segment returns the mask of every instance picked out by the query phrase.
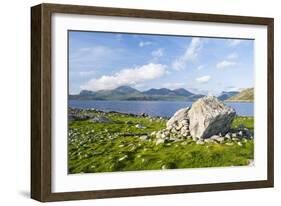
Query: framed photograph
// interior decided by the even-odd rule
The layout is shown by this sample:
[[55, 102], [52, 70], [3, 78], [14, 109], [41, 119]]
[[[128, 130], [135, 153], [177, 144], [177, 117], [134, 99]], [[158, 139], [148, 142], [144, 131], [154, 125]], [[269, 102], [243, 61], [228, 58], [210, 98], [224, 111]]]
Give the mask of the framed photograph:
[[31, 8], [31, 158], [31, 197], [42, 202], [147, 195], [149, 195], [273, 187], [274, 173], [273, 112], [274, 108], [273, 75], [273, 18], [268, 18], [161, 11], [50, 4], [41, 4]]

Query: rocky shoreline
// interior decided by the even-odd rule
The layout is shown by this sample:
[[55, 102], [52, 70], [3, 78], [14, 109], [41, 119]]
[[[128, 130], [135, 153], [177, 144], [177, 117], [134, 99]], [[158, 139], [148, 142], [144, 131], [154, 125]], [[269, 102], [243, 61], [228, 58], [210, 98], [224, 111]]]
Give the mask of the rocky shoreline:
[[[133, 126], [138, 129], [145, 132], [131, 133], [122, 133], [116, 135], [127, 136], [137, 136], [143, 141], [153, 141], [156, 145], [173, 142], [183, 142], [183, 144], [194, 142], [197, 144], [225, 144], [229, 145], [236, 144], [241, 145], [249, 140], [253, 139], [253, 134], [243, 123], [236, 128], [230, 128], [231, 123], [236, 113], [232, 109], [220, 104], [216, 99], [211, 98], [207, 99], [208, 103], [215, 101], [216, 106], [212, 105], [211, 108], [216, 111], [215, 114], [206, 114], [200, 114], [200, 112], [193, 108], [184, 108], [177, 111], [174, 116], [169, 119], [161, 117], [152, 117], [145, 113], [137, 114], [130, 114], [111, 111], [109, 112], [100, 111], [95, 109], [79, 109], [69, 108], [69, 121], [80, 121], [87, 120], [93, 123], [104, 123], [125, 124]], [[146, 127], [140, 123], [135, 124], [129, 120], [125, 122], [113, 120], [108, 117], [109, 114], [114, 115], [126, 116], [136, 118], [147, 118], [150, 122], [157, 121], [167, 121], [165, 129], [149, 132], [151, 133], [146, 132]], [[195, 122], [194, 118], [197, 119], [199, 115], [199, 121], [203, 119], [204, 128], [202, 128], [198, 133], [198, 125], [196, 126], [197, 131], [194, 131], [194, 125], [192, 129], [191, 121]], [[208, 116], [208, 121], [204, 120], [204, 116]], [[196, 112], [196, 118], [191, 116]], [[195, 108], [199, 107], [195, 103]], [[201, 111], [203, 106], [199, 106]], [[199, 101], [199, 104], [204, 104], [203, 103]], [[221, 121], [221, 125], [217, 123]], [[111, 136], [114, 134], [109, 134], [107, 135]]]

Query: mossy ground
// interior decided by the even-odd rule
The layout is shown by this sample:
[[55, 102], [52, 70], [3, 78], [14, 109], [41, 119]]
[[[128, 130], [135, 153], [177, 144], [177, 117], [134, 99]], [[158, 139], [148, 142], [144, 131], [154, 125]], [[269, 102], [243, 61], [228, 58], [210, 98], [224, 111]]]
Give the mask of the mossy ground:
[[[89, 120], [77, 121], [69, 121], [68, 169], [70, 174], [79, 173], [111, 172], [118, 171], [156, 170], [161, 169], [192, 168], [215, 167], [237, 166], [248, 165], [250, 160], [254, 159], [254, 140], [245, 140], [238, 144], [235, 141], [230, 144], [225, 143], [221, 144], [207, 143], [199, 145], [191, 139], [177, 142], [172, 142], [156, 145], [153, 137], [148, 141], [140, 139], [140, 134], [149, 134], [154, 131], [165, 129], [167, 120], [158, 118], [153, 119], [146, 117], [133, 117], [125, 114], [107, 113], [102, 115], [112, 119], [115, 123], [93, 123]], [[242, 124], [253, 132], [253, 117], [236, 117], [231, 127], [235, 128]], [[135, 124], [140, 124], [146, 127], [142, 129], [136, 128]], [[99, 112], [92, 111], [99, 116]]]

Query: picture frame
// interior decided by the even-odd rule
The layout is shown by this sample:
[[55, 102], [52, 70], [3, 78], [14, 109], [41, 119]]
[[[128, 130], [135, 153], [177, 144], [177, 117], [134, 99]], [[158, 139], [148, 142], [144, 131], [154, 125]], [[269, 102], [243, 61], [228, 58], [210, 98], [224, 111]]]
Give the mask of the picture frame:
[[[31, 198], [42, 202], [75, 200], [104, 198], [167, 194], [200, 192], [244, 189], [273, 187], [274, 183], [274, 75], [273, 67], [274, 57], [274, 20], [271, 18], [240, 16], [180, 12], [115, 8], [72, 5], [48, 4], [40, 4], [31, 8]], [[53, 174], [54, 163], [52, 158], [58, 154], [52, 154], [52, 147], [54, 142], [52, 140], [54, 117], [52, 111], [53, 91], [59, 86], [53, 84], [53, 77], [52, 62], [55, 58], [52, 53], [53, 41], [52, 36], [53, 26], [52, 17], [55, 14], [63, 14], [83, 16], [86, 18], [90, 16], [125, 18], [134, 21], [137, 19], [143, 19], [147, 22], [153, 19], [160, 20], [168, 20], [171, 25], [174, 21], [198, 23], [218, 23], [234, 25], [238, 24], [246, 27], [250, 25], [255, 26], [262, 26], [266, 27], [267, 37], [264, 41], [266, 42], [267, 55], [266, 62], [267, 68], [264, 68], [267, 76], [267, 107], [263, 109], [267, 110], [267, 124], [266, 169], [266, 178], [262, 180], [256, 180], [228, 182], [173, 185], [123, 188], [73, 191], [61, 192], [54, 192], [52, 189], [54, 179]]]

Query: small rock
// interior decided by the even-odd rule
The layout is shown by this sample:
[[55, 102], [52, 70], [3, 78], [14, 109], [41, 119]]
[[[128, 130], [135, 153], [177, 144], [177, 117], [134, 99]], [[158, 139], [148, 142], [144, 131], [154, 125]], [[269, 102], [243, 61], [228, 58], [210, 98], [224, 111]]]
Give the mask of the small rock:
[[227, 144], [225, 145], [231, 146], [234, 144], [232, 142], [228, 142], [224, 144]]
[[126, 155], [118, 159], [118, 161], [122, 161], [126, 159], [127, 159], [128, 156]]
[[240, 146], [242, 146], [244, 145], [240, 142], [238, 142], [236, 143]]
[[166, 142], [165, 141], [164, 139], [157, 139], [156, 141], [156, 145], [162, 144]]
[[188, 119], [183, 119], [180, 123], [184, 126], [188, 126], [189, 124], [189, 123]]
[[200, 139], [196, 137], [192, 137], [192, 140], [195, 141], [199, 140]]
[[145, 129], [146, 127], [140, 124], [136, 124], [138, 125], [135, 125], [135, 127], [141, 129]]
[[225, 138], [230, 139], [231, 139], [231, 133], [227, 133], [225, 136]]
[[156, 136], [156, 133], [158, 132], [154, 131], [149, 135], [154, 136]]
[[243, 131], [239, 131], [238, 134], [239, 137], [242, 137], [243, 135]]
[[161, 168], [162, 170], [167, 169], [168, 169], [166, 165], [163, 165]]
[[114, 122], [110, 119], [106, 117], [100, 116], [102, 117], [94, 117], [93, 119], [89, 120], [94, 123], [110, 123]]
[[232, 141], [239, 141], [239, 138], [234, 137], [233, 136]]
[[225, 138], [217, 135], [213, 135], [210, 139], [214, 140], [220, 143], [223, 143], [225, 139]]
[[212, 139], [208, 138], [209, 139], [205, 139], [204, 142], [209, 143], [214, 143], [216, 142]]
[[144, 141], [146, 141], [150, 138], [148, 136], [144, 135], [142, 136], [139, 137], [139, 138]]
[[199, 139], [196, 143], [196, 144], [201, 145], [205, 144], [204, 140]]

